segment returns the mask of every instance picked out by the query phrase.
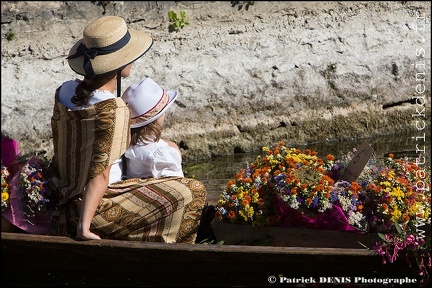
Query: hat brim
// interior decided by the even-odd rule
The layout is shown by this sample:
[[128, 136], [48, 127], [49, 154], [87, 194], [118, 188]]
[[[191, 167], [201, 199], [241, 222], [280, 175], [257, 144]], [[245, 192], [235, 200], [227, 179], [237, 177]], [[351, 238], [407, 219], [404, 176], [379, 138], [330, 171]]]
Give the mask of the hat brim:
[[168, 94], [169, 98], [169, 100], [167, 104], [158, 114], [151, 118], [145, 121], [136, 123], [130, 125], [131, 128], [138, 128], [149, 124], [155, 121], [156, 120], [165, 113], [170, 106], [174, 103], [179, 94], [177, 91], [167, 91], [166, 93]]
[[[131, 36], [130, 41], [121, 49], [115, 52], [105, 55], [99, 55], [93, 59], [90, 60], [92, 65], [93, 70], [96, 76], [99, 75], [103, 75], [117, 70], [135, 61], [145, 54], [150, 49], [153, 44], [153, 40], [151, 36], [145, 32], [132, 29], [128, 29]], [[67, 60], [72, 70], [81, 75], [86, 76], [86, 73], [83, 68], [84, 56], [81, 56]], [[83, 39], [80, 39], [71, 49], [68, 56], [74, 55], [79, 45], [82, 43]]]

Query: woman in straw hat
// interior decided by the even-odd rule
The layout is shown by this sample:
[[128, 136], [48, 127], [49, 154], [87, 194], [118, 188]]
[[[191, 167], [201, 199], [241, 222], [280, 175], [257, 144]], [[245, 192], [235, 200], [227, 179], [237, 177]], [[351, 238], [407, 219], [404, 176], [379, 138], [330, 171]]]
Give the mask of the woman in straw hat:
[[194, 243], [199, 223], [200, 214], [206, 197], [205, 186], [197, 180], [179, 177], [120, 180], [120, 157], [126, 150], [130, 141], [130, 111], [122, 99], [113, 95], [116, 88], [119, 97], [121, 78], [129, 76], [132, 63], [145, 54], [153, 44], [153, 40], [147, 33], [128, 28], [123, 18], [116, 16], [104, 16], [93, 21], [84, 29], [83, 38], [72, 47], [67, 58], [70, 66], [76, 73], [85, 76], [83, 80], [66, 81], [56, 91], [56, 98], [51, 123], [53, 135], [54, 155], [51, 165], [53, 176], [51, 183], [58, 196], [58, 212], [53, 222], [56, 233], [72, 236], [82, 239], [118, 239], [142, 241], [175, 242]]
[[137, 81], [127, 88], [122, 96], [123, 99], [128, 106], [131, 112], [131, 144], [125, 153], [125, 161], [127, 160], [126, 171], [122, 172], [129, 178], [140, 177], [138, 178], [175, 176], [183, 177], [181, 153], [176, 143], [167, 140], [161, 139], [161, 135], [167, 109], [174, 103], [179, 93], [175, 91], [165, 91], [152, 79], [148, 77], [143, 80]]

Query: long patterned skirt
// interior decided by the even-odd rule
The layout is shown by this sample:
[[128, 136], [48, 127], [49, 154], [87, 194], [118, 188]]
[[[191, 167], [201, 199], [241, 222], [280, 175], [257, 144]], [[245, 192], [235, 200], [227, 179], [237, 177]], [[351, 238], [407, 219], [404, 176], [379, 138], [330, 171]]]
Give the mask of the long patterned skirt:
[[[110, 185], [97, 210], [92, 222], [91, 231], [106, 239], [174, 243], [195, 243], [201, 213], [205, 203], [206, 195], [205, 186], [199, 181], [191, 178], [167, 177], [168, 178], [130, 179]], [[69, 230], [73, 232], [76, 226], [82, 201], [81, 197], [76, 197], [67, 203], [65, 213]]]

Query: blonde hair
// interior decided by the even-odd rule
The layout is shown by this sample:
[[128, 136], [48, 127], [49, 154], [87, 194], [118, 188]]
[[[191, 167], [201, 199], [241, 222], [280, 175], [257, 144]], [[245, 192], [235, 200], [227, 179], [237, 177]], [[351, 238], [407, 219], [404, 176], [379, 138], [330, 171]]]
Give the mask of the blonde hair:
[[162, 126], [156, 121], [154, 121], [150, 123], [141, 127], [133, 128], [131, 130], [131, 145], [135, 145], [139, 142], [156, 142], [160, 140], [162, 131]]

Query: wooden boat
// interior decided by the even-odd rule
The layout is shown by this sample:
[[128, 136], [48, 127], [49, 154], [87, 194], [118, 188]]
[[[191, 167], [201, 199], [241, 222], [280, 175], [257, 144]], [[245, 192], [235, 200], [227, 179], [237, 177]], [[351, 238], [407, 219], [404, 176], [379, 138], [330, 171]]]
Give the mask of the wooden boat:
[[[409, 269], [405, 262], [401, 260], [384, 265], [380, 256], [369, 249], [378, 238], [376, 234], [361, 234], [317, 229], [272, 227], [258, 228], [245, 225], [228, 224], [214, 221], [213, 226], [216, 236], [224, 244], [176, 244], [137, 242], [113, 240], [78, 241], [67, 237], [39, 235], [5, 232], [1, 232], [2, 286], [19, 286], [118, 287], [153, 287], [162, 286], [179, 287], [183, 286], [194, 287], [273, 286], [278, 285], [307, 287], [314, 286], [377, 287], [382, 279], [405, 279], [416, 281], [416, 272]], [[418, 287], [418, 283], [414, 283], [413, 287]]]

